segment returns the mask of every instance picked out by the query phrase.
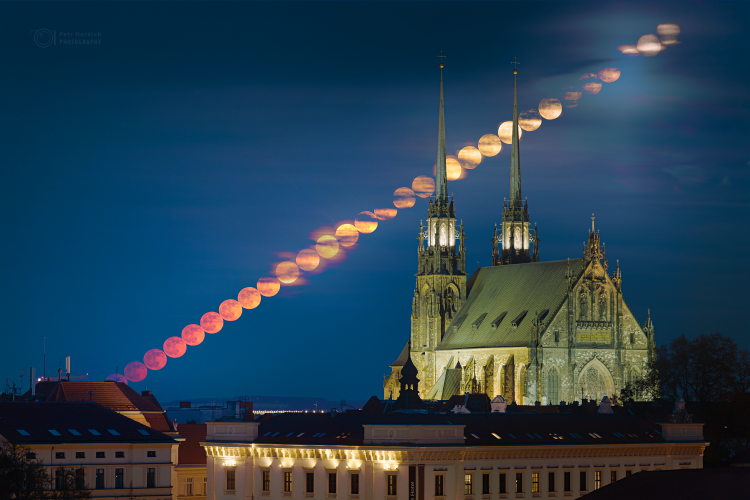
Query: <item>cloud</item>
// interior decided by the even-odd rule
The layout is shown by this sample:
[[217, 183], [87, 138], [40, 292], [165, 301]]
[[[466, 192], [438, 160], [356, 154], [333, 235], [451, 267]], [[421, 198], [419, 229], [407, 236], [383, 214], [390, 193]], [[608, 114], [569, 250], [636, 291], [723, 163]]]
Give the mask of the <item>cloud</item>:
[[679, 184], [689, 185], [700, 184], [706, 181], [705, 175], [702, 168], [692, 165], [678, 165], [672, 167], [664, 168], [663, 170], [677, 179]]

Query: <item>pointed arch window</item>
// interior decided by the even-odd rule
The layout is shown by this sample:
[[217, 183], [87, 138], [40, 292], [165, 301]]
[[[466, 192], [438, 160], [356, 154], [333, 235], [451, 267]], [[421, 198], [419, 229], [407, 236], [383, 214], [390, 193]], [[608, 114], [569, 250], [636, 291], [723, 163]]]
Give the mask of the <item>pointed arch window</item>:
[[560, 403], [559, 392], [559, 375], [556, 367], [551, 367], [548, 373], [547, 388], [548, 404], [552, 405], [556, 405]]

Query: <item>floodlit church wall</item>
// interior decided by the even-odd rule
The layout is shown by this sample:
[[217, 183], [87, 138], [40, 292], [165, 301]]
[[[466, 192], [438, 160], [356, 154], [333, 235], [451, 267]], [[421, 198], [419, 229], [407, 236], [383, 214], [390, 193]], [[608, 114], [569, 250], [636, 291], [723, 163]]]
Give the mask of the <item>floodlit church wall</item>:
[[[624, 333], [623, 338], [623, 342], [625, 349], [647, 349], [647, 339], [641, 327], [625, 302], [623, 300], [623, 329]], [[630, 343], [633, 338], [634, 342]]]

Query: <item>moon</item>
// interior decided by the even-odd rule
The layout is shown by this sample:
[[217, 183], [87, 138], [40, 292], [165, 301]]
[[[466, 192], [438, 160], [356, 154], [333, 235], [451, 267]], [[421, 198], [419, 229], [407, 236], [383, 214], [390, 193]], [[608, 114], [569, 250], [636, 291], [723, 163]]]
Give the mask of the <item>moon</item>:
[[598, 72], [598, 76], [602, 81], [607, 83], [611, 83], [617, 80], [621, 75], [621, 71], [619, 68], [609, 67]]
[[240, 317], [242, 313], [242, 307], [237, 301], [232, 299], [229, 299], [224, 301], [220, 304], [219, 311], [220, 316], [225, 320], [230, 321], [234, 321]]
[[192, 346], [196, 346], [202, 343], [205, 337], [205, 333], [203, 329], [198, 325], [194, 324], [190, 324], [183, 328], [181, 335], [186, 344]]
[[624, 55], [631, 56], [636, 56], [640, 55], [636, 45], [622, 45], [617, 47], [617, 51], [618, 50]]
[[680, 33], [680, 29], [679, 25], [675, 24], [659, 24], [657, 27], [657, 34], [659, 35], [662, 45], [672, 45], [680, 43], [677, 39]]
[[430, 196], [435, 190], [435, 181], [432, 177], [421, 175], [414, 179], [412, 185], [412, 189], [416, 195], [422, 198], [426, 198]]
[[459, 151], [458, 158], [459, 162], [463, 168], [469, 169], [473, 169], [477, 167], [482, 160], [482, 155], [480, 151], [475, 147], [471, 146], [466, 146]]
[[[498, 135], [501, 141], [507, 144], [512, 144], [512, 129], [513, 121], [506, 121], [501, 124], [498, 130]], [[519, 123], [518, 132], [518, 137], [520, 141], [522, 134], [523, 130]]]
[[400, 209], [409, 208], [414, 206], [416, 200], [414, 191], [407, 187], [400, 187], [393, 193], [394, 199], [393, 204]]
[[561, 102], [557, 99], [553, 98], [544, 98], [540, 103], [538, 108], [541, 116], [545, 119], [549, 120], [553, 120], [557, 118], [562, 115], [562, 106]]
[[325, 235], [320, 237], [317, 241], [316, 246], [316, 250], [318, 254], [322, 257], [327, 258], [331, 258], [335, 256], [338, 252], [339, 248], [339, 244], [337, 240], [333, 236]]
[[115, 374], [111, 374], [107, 377], [106, 377], [105, 381], [112, 381], [125, 383], [127, 386], [128, 382], [128, 379], [124, 376], [121, 374], [117, 373]]
[[447, 180], [457, 180], [462, 178], [463, 170], [460, 163], [457, 159], [449, 156], [446, 160], [446, 168]]
[[166, 365], [167, 361], [167, 356], [162, 350], [158, 349], [151, 349], [145, 353], [144, 358], [144, 363], [147, 368], [153, 370], [160, 370]]
[[132, 382], [139, 382], [146, 378], [148, 371], [147, 367], [142, 363], [138, 361], [134, 361], [125, 366], [124, 370], [124, 374], [126, 378]]
[[540, 127], [542, 123], [542, 119], [539, 111], [535, 109], [532, 109], [519, 114], [519, 125], [523, 130], [528, 131], [535, 131]]
[[[296, 263], [299, 268], [305, 271], [311, 271], [317, 268], [320, 262], [320, 258], [318, 254], [315, 250], [308, 248], [309, 249], [304, 249], [299, 252], [296, 257]], [[258, 295], [258, 301], [260, 301], [260, 295]]]
[[216, 333], [222, 329], [223, 325], [223, 319], [218, 313], [214, 312], [206, 312], [202, 317], [200, 321], [200, 325], [203, 330], [207, 333], [212, 334]]
[[364, 211], [359, 213], [355, 219], [355, 226], [357, 230], [361, 233], [367, 234], [371, 233], [377, 229], [378, 223], [377, 218], [373, 212], [368, 211]]
[[257, 289], [261, 295], [267, 297], [271, 297], [275, 295], [279, 292], [280, 288], [280, 283], [278, 279], [270, 277], [263, 277], [258, 280], [257, 285]]
[[647, 34], [640, 37], [636, 45], [637, 49], [643, 56], [648, 57], [652, 57], [658, 54], [663, 48], [662, 44], [657, 36], [653, 34]]
[[276, 274], [278, 279], [281, 283], [288, 284], [292, 283], [298, 279], [299, 275], [299, 269], [297, 265], [293, 262], [289, 261], [285, 261], [278, 264], [276, 268]]
[[260, 304], [261, 300], [261, 296], [259, 292], [256, 288], [250, 287], [246, 287], [241, 290], [238, 295], [238, 302], [246, 309], [254, 309]]
[[389, 220], [394, 218], [397, 214], [397, 209], [393, 208], [381, 208], [373, 210], [375, 215], [379, 220]]
[[588, 94], [589, 94], [593, 95], [598, 94], [602, 87], [602, 83], [600, 82], [587, 82], [589, 83], [585, 83], [582, 87], [582, 90]]
[[186, 343], [182, 338], [173, 336], [169, 338], [165, 341], [163, 346], [165, 354], [170, 357], [175, 358], [180, 357], [185, 354], [186, 350]]
[[486, 134], [479, 139], [478, 148], [482, 155], [487, 157], [491, 157], [497, 155], [502, 149], [502, 143], [500, 139], [497, 135], [493, 134]]
[[[357, 241], [359, 236], [359, 232], [356, 227], [351, 224], [343, 224], [337, 228], [335, 235], [340, 245], [346, 247], [354, 245]], [[409, 189], [407, 188], [399, 188], [402, 189]]]

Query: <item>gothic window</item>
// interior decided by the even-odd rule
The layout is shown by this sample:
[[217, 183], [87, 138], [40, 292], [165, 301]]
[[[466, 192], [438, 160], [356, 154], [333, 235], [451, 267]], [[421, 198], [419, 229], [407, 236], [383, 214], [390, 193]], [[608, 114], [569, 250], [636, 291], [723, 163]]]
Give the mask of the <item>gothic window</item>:
[[586, 318], [586, 291], [582, 288], [579, 295], [579, 316], [580, 320], [585, 320]]
[[607, 305], [607, 296], [606, 292], [602, 291], [599, 296], [599, 315], [600, 321], [606, 321], [607, 317], [606, 313]]
[[557, 343], [559, 342], [559, 330], [555, 330], [554, 333], [554, 342]]
[[503, 246], [506, 249], [510, 247], [510, 228], [508, 227], [505, 233], [505, 240]]
[[588, 368], [585, 372], [580, 375], [579, 380], [579, 392], [581, 392], [584, 398], [593, 399], [599, 401], [606, 395], [606, 382], [599, 370], [592, 366]]
[[516, 227], [515, 230], [514, 244], [517, 248], [521, 248], [523, 245], [523, 241], [521, 235], [521, 229], [518, 227]]
[[520, 404], [522, 405], [526, 404], [525, 400], [528, 395], [527, 386], [527, 371], [525, 365], [521, 369], [519, 380], [520, 398]]
[[548, 404], [555, 405], [560, 404], [559, 393], [559, 378], [557, 370], [555, 367], [551, 367], [548, 373], [548, 379], [547, 383], [548, 389]]
[[442, 223], [440, 229], [440, 245], [442, 246], [446, 246], [447, 244], [447, 240], [446, 227], [445, 223]]

